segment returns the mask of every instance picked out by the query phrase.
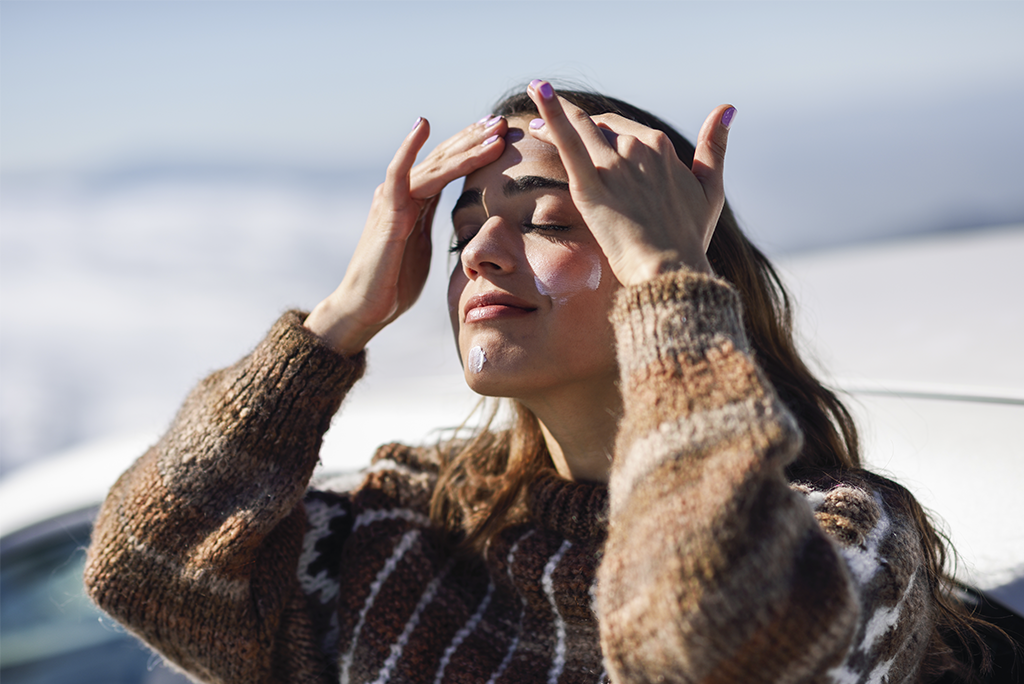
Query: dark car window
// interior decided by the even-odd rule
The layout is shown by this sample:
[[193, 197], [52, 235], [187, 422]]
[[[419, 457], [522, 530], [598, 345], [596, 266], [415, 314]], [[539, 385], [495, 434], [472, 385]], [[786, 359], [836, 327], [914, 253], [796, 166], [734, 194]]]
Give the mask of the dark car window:
[[0, 550], [0, 680], [5, 684], [186, 684], [188, 679], [165, 666], [161, 659], [94, 606], [85, 595], [82, 582], [85, 554], [95, 508], [69, 514], [4, 538]]

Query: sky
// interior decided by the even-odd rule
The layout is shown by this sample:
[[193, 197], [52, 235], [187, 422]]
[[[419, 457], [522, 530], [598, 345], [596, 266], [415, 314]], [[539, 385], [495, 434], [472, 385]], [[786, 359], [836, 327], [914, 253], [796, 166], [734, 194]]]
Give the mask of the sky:
[[[28, 2], [0, 0], [0, 429], [0, 470], [74, 444], [139, 426], [163, 425], [190, 386], [206, 372], [240, 357], [287, 306], [311, 307], [337, 284], [386, 163], [418, 115], [430, 118], [435, 144], [484, 115], [502, 94], [537, 77], [581, 84], [643, 106], [693, 137], [710, 109], [725, 101], [737, 106], [724, 173], [729, 200], [745, 228], [770, 255], [787, 256], [879, 240], [1024, 222], [1024, 3], [1012, 2], [716, 2]], [[414, 366], [432, 373], [457, 369], [444, 309], [444, 250], [442, 246], [422, 301], [407, 317], [411, 327], [388, 328], [374, 343], [374, 377], [402, 376]], [[440, 340], [428, 361], [418, 347], [423, 339]]]
[[[697, 128], [707, 111], [724, 100], [735, 103], [745, 119], [805, 117], [882, 102], [892, 113], [892, 126], [911, 126], [955, 92], [997, 95], [1023, 83], [1024, 50], [1019, 39], [1024, 6], [1011, 2], [812, 3], [584, 2], [34, 2], [2, 0], [2, 170], [93, 167], [153, 156], [253, 159], [331, 164], [376, 161], [417, 115], [431, 116], [446, 134], [478, 118], [500, 94], [535, 77], [575, 79], [656, 111], [687, 129]], [[978, 111], [978, 125], [1000, 125], [1000, 102], [994, 98], [988, 111]]]
[[[699, 2], [26, 2], [0, 1], [0, 169], [7, 177], [28, 172], [96, 172], [168, 165], [215, 165], [311, 169], [366, 168], [379, 172], [417, 115], [431, 118], [436, 143], [479, 118], [500, 95], [538, 76], [582, 84], [646, 107], [693, 136], [712, 107], [730, 101], [740, 110], [731, 138], [726, 185], [738, 213], [770, 251], [822, 245], [853, 234], [870, 236], [1013, 221], [1024, 217], [1024, 202], [1013, 189], [1022, 172], [1024, 133], [1013, 123], [1024, 119], [1024, 4], [1016, 2], [703, 3]], [[822, 214], [831, 214], [831, 237], [820, 235]]]

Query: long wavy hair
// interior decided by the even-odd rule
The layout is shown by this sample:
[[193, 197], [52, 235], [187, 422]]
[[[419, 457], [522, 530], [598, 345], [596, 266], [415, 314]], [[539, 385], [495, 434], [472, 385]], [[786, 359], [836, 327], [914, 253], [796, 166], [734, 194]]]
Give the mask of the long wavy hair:
[[[871, 480], [889, 500], [910, 511], [922, 539], [932, 597], [937, 607], [937, 629], [931, 640], [923, 674], [928, 682], [947, 675], [969, 682], [991, 668], [989, 652], [976, 629], [985, 625], [971, 616], [956, 597], [956, 586], [947, 567], [953, 556], [947, 541], [935, 528], [923, 509], [906, 489], [888, 479], [862, 471], [859, 438], [853, 418], [838, 396], [816, 379], [798, 353], [794, 339], [791, 301], [782, 281], [765, 255], [746, 238], [726, 201], [706, 254], [714, 271], [738, 290], [743, 304], [743, 322], [757, 361], [783, 402], [796, 417], [804, 436], [803, 449], [785, 473], [792, 480], [824, 472], [856, 471]], [[479, 557], [497, 532], [525, 517], [527, 485], [544, 469], [553, 467], [537, 418], [524, 406], [513, 400], [511, 424], [504, 430], [491, 430], [491, 418], [470, 438], [444, 450], [448, 454], [431, 502], [431, 518], [445, 532], [456, 554]], [[692, 167], [695, 148], [687, 139], [658, 117], [622, 101], [591, 92], [559, 90], [560, 95], [592, 116], [612, 113], [666, 133], [681, 161]], [[538, 116], [537, 108], [522, 88], [494, 105], [493, 113], [506, 117]]]

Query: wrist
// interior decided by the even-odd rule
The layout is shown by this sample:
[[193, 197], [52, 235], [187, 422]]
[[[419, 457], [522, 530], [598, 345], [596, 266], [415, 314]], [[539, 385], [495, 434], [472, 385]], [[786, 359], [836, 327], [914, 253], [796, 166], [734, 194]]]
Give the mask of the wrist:
[[340, 355], [350, 357], [355, 355], [362, 351], [377, 331], [359, 323], [354, 317], [338, 310], [328, 299], [317, 305], [304, 321], [303, 326], [319, 337], [334, 351]]
[[634, 263], [621, 269], [621, 273], [616, 269], [616, 274], [624, 286], [636, 285], [648, 282], [664, 274], [680, 271], [689, 271], [708, 274], [714, 274], [705, 254], [700, 254], [698, 258], [684, 259], [675, 251], [666, 251], [651, 254], [644, 257], [636, 259]]

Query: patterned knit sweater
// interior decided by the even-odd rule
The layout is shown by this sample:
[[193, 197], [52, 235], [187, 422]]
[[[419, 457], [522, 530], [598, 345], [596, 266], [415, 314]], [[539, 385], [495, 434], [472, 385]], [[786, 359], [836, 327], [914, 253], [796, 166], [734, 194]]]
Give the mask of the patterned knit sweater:
[[301, 326], [302, 314], [286, 314], [248, 358], [207, 378], [190, 395], [167, 434], [116, 482], [96, 522], [84, 581], [98, 605], [196, 679], [205, 682], [477, 682], [915, 682], [934, 624], [919, 535], [899, 503], [854, 473], [789, 484], [782, 471], [800, 450], [800, 431], [750, 356], [735, 292], [718, 279], [678, 272], [620, 292], [613, 312], [624, 405], [609, 486], [569, 482], [548, 471], [529, 486], [527, 521], [504, 529], [479, 559], [457, 560], [446, 554], [426, 514], [439, 466], [435, 450], [387, 445], [361, 475], [308, 487], [322, 438], [345, 393], [363, 372], [363, 356], [342, 359]]

